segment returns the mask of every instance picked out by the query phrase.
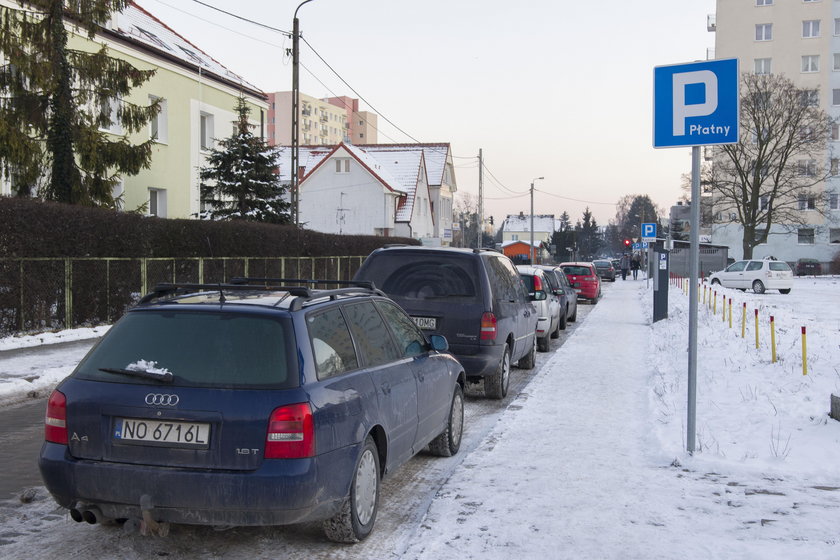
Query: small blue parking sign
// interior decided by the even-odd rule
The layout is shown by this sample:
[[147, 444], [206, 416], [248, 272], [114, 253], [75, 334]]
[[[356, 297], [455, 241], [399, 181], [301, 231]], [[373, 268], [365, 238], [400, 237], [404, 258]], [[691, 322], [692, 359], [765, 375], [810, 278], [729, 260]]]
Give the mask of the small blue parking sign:
[[739, 113], [739, 68], [737, 59], [724, 59], [695, 63], [654, 67], [654, 148], [728, 144], [738, 143], [739, 135], [738, 125]]
[[642, 223], [641, 228], [641, 236], [644, 241], [656, 241], [656, 223]]

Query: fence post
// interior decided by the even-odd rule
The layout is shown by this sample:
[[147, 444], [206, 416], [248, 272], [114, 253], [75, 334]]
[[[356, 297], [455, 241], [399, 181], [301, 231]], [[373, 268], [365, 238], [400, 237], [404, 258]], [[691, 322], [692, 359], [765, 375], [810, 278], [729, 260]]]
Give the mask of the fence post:
[[202, 257], [198, 257], [198, 283], [203, 285], [204, 281], [204, 258]]
[[65, 261], [65, 328], [68, 329], [72, 328], [72, 262], [70, 258], [66, 258]]

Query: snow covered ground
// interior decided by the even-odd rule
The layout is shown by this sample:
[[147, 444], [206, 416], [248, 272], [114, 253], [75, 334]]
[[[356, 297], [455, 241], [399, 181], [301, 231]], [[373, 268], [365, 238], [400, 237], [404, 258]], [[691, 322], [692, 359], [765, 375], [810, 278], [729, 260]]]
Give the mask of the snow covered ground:
[[[440, 559], [588, 558], [727, 558], [840, 559], [840, 423], [828, 417], [830, 393], [840, 394], [840, 277], [797, 278], [791, 295], [768, 293], [761, 295], [723, 290], [733, 301], [733, 327], [723, 318], [719, 300], [716, 314], [701, 302], [698, 333], [697, 450], [693, 457], [685, 451], [688, 298], [677, 287], [670, 291], [669, 319], [651, 325], [651, 292], [644, 281], [619, 281], [605, 288], [605, 296], [506, 411], [478, 449], [467, 455], [434, 497], [420, 526], [405, 527], [397, 537], [392, 558]], [[78, 525], [51, 514], [38, 520], [52, 554], [66, 534], [78, 534]], [[245, 546], [226, 549], [226, 558], [270, 557], [278, 543], [264, 537]], [[134, 558], [124, 538], [97, 533], [115, 557]], [[364, 559], [367, 542], [333, 550], [328, 557]], [[3, 522], [11, 531], [31, 534], [22, 524], [34, 511]], [[769, 315], [775, 318], [778, 361], [771, 364]], [[802, 374], [801, 326], [807, 327], [807, 375]], [[0, 553], [31, 551], [17, 536]], [[754, 308], [759, 310], [760, 348], [755, 349]], [[747, 302], [746, 336], [741, 337], [740, 311]]]

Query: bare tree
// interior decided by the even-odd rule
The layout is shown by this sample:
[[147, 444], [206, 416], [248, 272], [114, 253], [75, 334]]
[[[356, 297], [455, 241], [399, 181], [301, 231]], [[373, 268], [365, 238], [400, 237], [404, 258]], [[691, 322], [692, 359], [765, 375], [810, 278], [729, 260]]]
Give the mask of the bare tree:
[[834, 171], [823, 163], [829, 160], [828, 141], [833, 121], [819, 106], [817, 90], [797, 88], [790, 80], [781, 75], [766, 74], [760, 75], [745, 73], [742, 77], [739, 143], [719, 147], [714, 162], [703, 179], [712, 189], [716, 211], [726, 221], [737, 223], [743, 227], [742, 245], [744, 258], [752, 258], [754, 246], [766, 242], [772, 225], [780, 225], [791, 230], [806, 223], [804, 209], [824, 213], [826, 206], [820, 199], [818, 186]]

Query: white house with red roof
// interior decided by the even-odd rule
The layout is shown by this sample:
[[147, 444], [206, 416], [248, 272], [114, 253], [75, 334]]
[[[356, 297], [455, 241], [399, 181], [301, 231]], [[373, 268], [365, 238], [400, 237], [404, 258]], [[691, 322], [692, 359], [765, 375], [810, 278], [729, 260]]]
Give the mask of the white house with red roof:
[[[342, 143], [335, 146], [304, 146], [299, 148], [300, 174], [300, 222], [308, 229], [330, 233], [409, 237], [430, 245], [440, 245], [440, 239], [436, 237], [435, 218], [424, 153], [424, 149], [406, 149], [398, 146], [378, 145], [376, 150]], [[290, 180], [289, 167], [291, 148], [285, 146], [281, 151], [281, 180]]]

